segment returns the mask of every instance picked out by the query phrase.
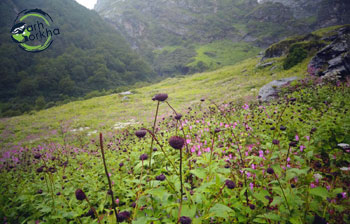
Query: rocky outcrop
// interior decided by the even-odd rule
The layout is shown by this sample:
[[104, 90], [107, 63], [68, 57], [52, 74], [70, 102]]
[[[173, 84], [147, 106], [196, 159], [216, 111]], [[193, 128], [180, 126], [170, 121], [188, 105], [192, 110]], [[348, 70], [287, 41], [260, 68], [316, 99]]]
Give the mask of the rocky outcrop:
[[291, 78], [286, 78], [278, 80], [275, 80], [265, 85], [260, 89], [258, 99], [262, 102], [268, 102], [272, 100], [277, 98], [281, 88], [282, 87], [293, 81], [298, 79], [298, 77], [289, 77]]
[[350, 26], [346, 26], [338, 30], [336, 34], [335, 34], [328, 38], [333, 41], [328, 45], [317, 53], [311, 60], [308, 66], [308, 72], [311, 74], [320, 76], [331, 75], [337, 75], [344, 79], [346, 76], [350, 76]]
[[279, 3], [284, 5], [292, 10], [293, 14], [296, 18], [304, 18], [309, 17], [315, 14], [315, 9], [317, 9], [323, 0], [275, 0], [260, 0], [257, 2], [262, 3], [271, 2], [275, 3]]

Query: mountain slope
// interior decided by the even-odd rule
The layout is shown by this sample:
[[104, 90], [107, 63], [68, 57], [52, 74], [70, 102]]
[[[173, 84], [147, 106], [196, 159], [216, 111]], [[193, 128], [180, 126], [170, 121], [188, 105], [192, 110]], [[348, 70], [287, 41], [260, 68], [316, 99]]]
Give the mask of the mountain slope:
[[[123, 37], [101, 18], [96, 12], [89, 10], [72, 0], [35, 0], [31, 1], [17, 0], [6, 0], [0, 2], [0, 9], [2, 17], [0, 24], [0, 112], [2, 116], [19, 114], [32, 109], [40, 109], [46, 106], [52, 106], [58, 101], [66, 101], [74, 97], [79, 97], [96, 90], [105, 90], [144, 81], [149, 81], [153, 74], [149, 66], [132, 51]], [[19, 11], [33, 8], [40, 8], [49, 14], [53, 19], [55, 24], [60, 30], [60, 34], [46, 51], [34, 54], [22, 51], [12, 40], [9, 32]]]
[[[350, 5], [348, 1], [341, 1], [319, 0], [315, 1], [297, 0], [266, 0], [259, 3], [255, 0], [202, 0], [198, 1], [192, 0], [175, 0], [169, 1], [149, 0], [145, 1], [141, 0], [126, 1], [98, 0], [94, 9], [117, 29], [121, 31], [132, 45], [150, 62], [159, 74], [166, 76], [176, 73], [186, 74], [216, 68], [227, 64], [218, 59], [224, 53], [207, 51], [210, 60], [196, 60], [200, 48], [212, 43], [217, 45], [223, 42], [236, 43], [246, 42], [250, 47], [251, 51], [243, 51], [239, 49], [231, 48], [231, 44], [222, 44], [233, 54], [242, 54], [242, 59], [249, 57], [259, 51], [259, 47], [265, 47], [290, 35], [303, 34], [318, 27], [350, 23], [350, 17], [346, 11]], [[170, 62], [175, 62], [171, 67]], [[229, 64], [237, 63], [233, 61]]]

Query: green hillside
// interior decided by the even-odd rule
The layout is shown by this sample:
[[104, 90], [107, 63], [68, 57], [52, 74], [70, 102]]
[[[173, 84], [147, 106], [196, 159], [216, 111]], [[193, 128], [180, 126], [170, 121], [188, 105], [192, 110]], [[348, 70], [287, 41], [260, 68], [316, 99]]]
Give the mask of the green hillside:
[[[104, 21], [96, 12], [89, 10], [72, 0], [35, 0], [31, 1], [19, 0], [6, 0], [0, 2], [0, 10], [1, 14], [0, 29], [0, 116], [12, 116], [35, 109], [41, 109], [58, 105], [83, 96], [93, 91], [99, 91], [112, 89], [141, 82], [150, 81], [154, 74], [149, 67], [128, 45], [122, 36], [109, 24]], [[49, 48], [42, 52], [33, 54], [22, 50], [11, 39], [10, 31], [18, 12], [34, 8], [40, 8], [49, 14], [54, 21], [54, 25], [60, 29], [60, 33]]]

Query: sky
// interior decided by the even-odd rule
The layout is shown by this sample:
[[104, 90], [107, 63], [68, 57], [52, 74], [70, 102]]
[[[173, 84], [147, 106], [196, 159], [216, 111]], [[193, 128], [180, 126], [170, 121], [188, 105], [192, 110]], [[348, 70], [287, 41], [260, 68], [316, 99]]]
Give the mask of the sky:
[[92, 9], [93, 9], [94, 6], [97, 1], [98, 0], [76, 0], [76, 1], [87, 8]]

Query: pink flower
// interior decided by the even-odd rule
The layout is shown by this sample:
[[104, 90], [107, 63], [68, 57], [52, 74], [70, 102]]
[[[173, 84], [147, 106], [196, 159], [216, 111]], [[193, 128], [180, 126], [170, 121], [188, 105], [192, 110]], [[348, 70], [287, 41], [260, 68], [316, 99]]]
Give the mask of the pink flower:
[[249, 105], [247, 104], [246, 104], [243, 106], [241, 107], [245, 110], [248, 110], [249, 109]]
[[119, 203], [119, 199], [118, 197], [115, 201], [118, 206]]
[[317, 186], [313, 183], [311, 183], [310, 186], [311, 188], [315, 188]]
[[249, 184], [251, 189], [252, 191], [254, 187], [254, 184], [252, 183]]
[[300, 151], [303, 152], [303, 151], [306, 147], [304, 145], [300, 145]]
[[109, 177], [113, 175], [110, 173], [108, 173]]
[[186, 142], [187, 144], [191, 143], [191, 139], [187, 139]]
[[310, 141], [310, 136], [305, 136], [305, 138], [308, 140], [306, 141]]
[[299, 136], [297, 134], [295, 137], [296, 142], [297, 141], [299, 141]]

